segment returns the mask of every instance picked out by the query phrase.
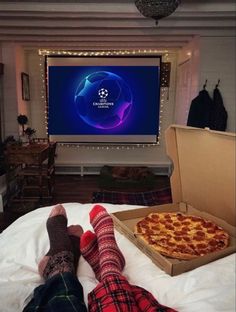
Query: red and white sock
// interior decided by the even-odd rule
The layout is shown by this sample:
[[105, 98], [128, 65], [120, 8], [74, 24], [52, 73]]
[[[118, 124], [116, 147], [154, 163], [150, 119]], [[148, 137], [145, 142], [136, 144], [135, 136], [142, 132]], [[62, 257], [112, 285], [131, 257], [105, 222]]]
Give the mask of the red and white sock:
[[83, 256], [88, 263], [89, 263], [93, 270], [98, 281], [99, 280], [100, 282], [101, 278], [100, 273], [99, 254], [97, 239], [97, 237], [94, 233], [90, 231], [86, 231], [81, 237], [80, 244], [80, 249]]
[[95, 205], [90, 212], [90, 222], [94, 229], [97, 238], [99, 254], [99, 259], [101, 279], [105, 279], [108, 275], [113, 274], [120, 275], [122, 272], [125, 265], [125, 260], [122, 253], [119, 248], [116, 242], [114, 232], [114, 226], [113, 221], [111, 217], [108, 213], [105, 208], [99, 205]]

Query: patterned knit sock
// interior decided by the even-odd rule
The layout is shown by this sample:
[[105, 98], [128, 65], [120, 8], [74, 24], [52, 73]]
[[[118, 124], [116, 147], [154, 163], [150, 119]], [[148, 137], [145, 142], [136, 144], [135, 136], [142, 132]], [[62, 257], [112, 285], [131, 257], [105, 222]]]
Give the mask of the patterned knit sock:
[[92, 232], [90, 231], [86, 231], [81, 237], [80, 246], [81, 252], [86, 261], [89, 263], [93, 270], [98, 281], [99, 280], [100, 282], [101, 278], [100, 273], [99, 256], [99, 253], [97, 239], [96, 235]]
[[94, 229], [95, 233], [97, 237], [99, 253], [99, 259], [101, 279], [103, 279], [109, 275], [112, 274], [120, 275], [125, 265], [125, 260], [116, 242], [114, 232], [114, 228], [113, 221], [111, 217], [108, 213], [105, 208], [99, 205], [95, 205], [90, 212], [90, 222]]
[[80, 242], [81, 236], [83, 233], [83, 228], [79, 225], [72, 225], [68, 227], [67, 228], [67, 232], [69, 236], [70, 240], [72, 244], [73, 251], [74, 257], [74, 267], [77, 268], [80, 255], [81, 255], [80, 246]]
[[49, 238], [50, 245], [50, 249], [40, 262], [38, 266], [39, 272], [40, 274], [45, 280], [49, 278], [58, 273], [69, 272], [75, 272], [74, 261], [73, 247], [71, 241], [67, 232], [67, 219], [65, 210], [63, 206], [59, 204], [54, 207], [51, 212], [48, 219], [46, 224]]

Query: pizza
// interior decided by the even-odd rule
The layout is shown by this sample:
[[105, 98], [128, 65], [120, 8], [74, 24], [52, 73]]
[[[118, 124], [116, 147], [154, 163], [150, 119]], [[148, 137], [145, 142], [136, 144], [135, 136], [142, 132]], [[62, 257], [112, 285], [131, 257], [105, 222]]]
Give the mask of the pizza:
[[229, 234], [222, 228], [213, 222], [198, 216], [189, 215], [177, 212], [163, 212], [161, 213], [153, 212], [138, 222], [135, 226], [134, 233], [142, 240], [155, 250], [164, 255], [173, 258], [187, 260], [202, 256], [212, 252], [221, 250], [225, 248], [229, 245]]

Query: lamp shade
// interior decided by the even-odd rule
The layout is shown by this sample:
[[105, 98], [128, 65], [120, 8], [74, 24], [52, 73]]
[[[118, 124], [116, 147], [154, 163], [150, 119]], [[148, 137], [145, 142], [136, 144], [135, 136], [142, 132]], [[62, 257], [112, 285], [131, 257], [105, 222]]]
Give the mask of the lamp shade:
[[177, 8], [181, 1], [182, 0], [135, 0], [135, 4], [137, 8], [143, 16], [154, 19], [157, 21], [162, 18], [171, 15]]

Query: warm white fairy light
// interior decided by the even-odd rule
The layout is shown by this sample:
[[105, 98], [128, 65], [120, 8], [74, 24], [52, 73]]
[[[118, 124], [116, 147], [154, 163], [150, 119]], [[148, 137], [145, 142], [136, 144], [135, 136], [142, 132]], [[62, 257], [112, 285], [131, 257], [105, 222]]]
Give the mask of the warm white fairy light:
[[40, 49], [38, 52], [40, 56], [55, 55], [64, 55], [85, 56], [92, 56], [115, 55], [129, 55], [133, 54], [133, 55], [137, 54], [144, 55], [164, 55], [167, 59], [168, 55], [168, 50], [161, 50], [153, 49], [145, 50], [147, 49], [141, 50], [121, 50], [105, 51], [107, 50], [101, 51], [78, 51], [58, 50], [54, 50]]
[[40, 60], [39, 65], [40, 69], [41, 83], [41, 99], [44, 104], [45, 110], [44, 109], [45, 119], [45, 126], [46, 132], [48, 135], [48, 119], [47, 115], [48, 111], [47, 103], [46, 92], [46, 83], [45, 79], [44, 62], [44, 57], [43, 55], [39, 53], [40, 55]]
[[[45, 57], [51, 55], [60, 55], [67, 56], [65, 55], [74, 56], [100, 56], [139, 55], [161, 55], [164, 57], [164, 61], [168, 61], [169, 57], [168, 50], [160, 50], [154, 49], [146, 50], [129, 50], [99, 51], [77, 51], [57, 50], [39, 49], [38, 52], [40, 56], [40, 62], [39, 64], [40, 68], [42, 88], [41, 91], [41, 99], [45, 106], [45, 126], [48, 135], [48, 104], [46, 96], [47, 80], [44, 67], [45, 61]], [[155, 147], [160, 145], [162, 117], [164, 109], [165, 98], [166, 92], [165, 88], [161, 88], [160, 103], [159, 129], [158, 139], [157, 143], [146, 144], [142, 144], [138, 143], [124, 145], [115, 143], [116, 144], [102, 144], [96, 145], [81, 143], [57, 143], [61, 146], [70, 148], [73, 147], [78, 149], [81, 148], [96, 150], [104, 149], [109, 150], [118, 149], [124, 149], [149, 148]]]

